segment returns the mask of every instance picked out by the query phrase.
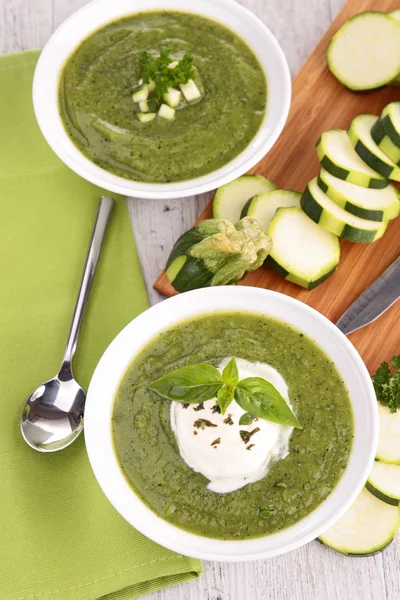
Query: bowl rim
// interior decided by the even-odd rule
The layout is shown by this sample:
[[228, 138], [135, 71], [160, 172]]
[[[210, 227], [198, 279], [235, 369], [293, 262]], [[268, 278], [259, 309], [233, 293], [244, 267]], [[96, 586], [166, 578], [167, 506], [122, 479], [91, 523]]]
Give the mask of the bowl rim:
[[[296, 299], [274, 291], [244, 286], [221, 286], [196, 290], [170, 298], [148, 309], [126, 326], [110, 344], [97, 366], [89, 387], [85, 415], [85, 440], [90, 463], [100, 486], [116, 510], [134, 527], [150, 539], [173, 551], [199, 559], [229, 562], [257, 560], [280, 555], [295, 549], [313, 540], [337, 521], [351, 505], [363, 488], [374, 460], [378, 441], [378, 411], [374, 389], [367, 369], [356, 349], [341, 331], [318, 311]], [[145, 504], [130, 486], [119, 465], [112, 438], [112, 416], [116, 392], [127, 369], [138, 352], [159, 332], [190, 317], [181, 313], [185, 311], [192, 316], [209, 313], [213, 311], [224, 312], [235, 310], [280, 318], [312, 338], [310, 333], [298, 325], [293, 325], [290, 319], [308, 321], [307, 328], [315, 327], [331, 339], [352, 367], [351, 376], [357, 380], [357, 394], [349, 392], [354, 418], [354, 440], [346, 470], [328, 497], [311, 513], [293, 525], [278, 533], [249, 540], [225, 541], [208, 538], [182, 530], [158, 516]], [[112, 392], [105, 400], [105, 411], [101, 414], [98, 410], [100, 398], [107, 386], [117, 360], [119, 375], [111, 386]], [[356, 419], [355, 407], [361, 401], [364, 423]], [[251, 302], [262, 304], [270, 308], [256, 310], [244, 308]], [[233, 305], [225, 308], [210, 309], [217, 301]], [[123, 352], [127, 345], [136, 347], [128, 356]], [[115, 485], [123, 481], [124, 483], [117, 494]], [[147, 335], [149, 325], [157, 332]], [[278, 543], [281, 538], [286, 540], [283, 544]], [[276, 310], [280, 311], [280, 317], [276, 317]], [[336, 363], [340, 374], [346, 379]], [[144, 339], [137, 343], [141, 335]], [[163, 322], [156, 323], [161, 318]], [[272, 541], [275, 545], [267, 544]]]
[[[190, 0], [177, 0], [180, 7], [169, 10], [188, 12], [216, 20], [204, 11], [204, 6], [217, 6], [219, 10], [228, 11], [247, 23], [250, 29], [263, 36], [268, 52], [272, 52], [274, 56], [275, 68], [279, 70], [281, 85], [273, 93], [280, 96], [280, 108], [279, 117], [269, 124], [268, 131], [262, 131], [269, 121], [268, 112], [268, 102], [265, 116], [254, 138], [240, 154], [221, 168], [199, 177], [169, 184], [162, 183], [143, 183], [117, 176], [96, 165], [79, 150], [65, 131], [58, 109], [58, 102], [53, 98], [57, 96], [59, 76], [66, 59], [86, 37], [109, 22], [122, 16], [119, 12], [102, 20], [102, 24], [88, 28], [85, 35], [80, 36], [76, 43], [71, 44], [63, 60], [57, 58], [60, 48], [65, 42], [66, 33], [74, 28], [76, 22], [82, 19], [88, 20], [93, 12], [100, 10], [110, 0], [94, 0], [75, 12], [58, 27], [47, 42], [37, 62], [33, 82], [33, 106], [38, 125], [51, 148], [65, 164], [79, 175], [98, 186], [114, 192], [133, 197], [162, 200], [195, 195], [213, 190], [239, 177], [255, 166], [267, 153], [276, 142], [286, 122], [289, 112], [291, 100], [291, 79], [287, 60], [278, 42], [267, 26], [253, 13], [233, 0], [203, 0], [195, 9]], [[123, 14], [127, 15], [145, 11], [149, 12], [163, 8], [163, 4], [171, 0], [147, 0], [145, 10], [126, 0], [115, 0], [112, 4], [114, 12], [123, 5], [129, 5]], [[263, 57], [255, 50], [250, 37], [246, 37], [230, 26], [220, 21], [222, 25], [231, 29], [250, 46], [260, 62], [268, 81], [269, 75]], [[48, 73], [57, 66], [57, 74], [53, 77]], [[135, 0], [139, 5], [142, 0]]]

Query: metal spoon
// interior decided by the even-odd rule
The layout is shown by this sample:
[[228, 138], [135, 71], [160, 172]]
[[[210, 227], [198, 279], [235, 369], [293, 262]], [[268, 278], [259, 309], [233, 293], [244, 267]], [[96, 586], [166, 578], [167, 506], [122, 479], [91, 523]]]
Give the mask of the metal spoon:
[[44, 383], [31, 394], [26, 403], [22, 414], [20, 423], [22, 435], [30, 447], [41, 452], [54, 452], [65, 448], [73, 442], [79, 435], [83, 428], [83, 419], [86, 394], [72, 376], [72, 361], [75, 351], [83, 314], [101, 249], [114, 201], [111, 197], [102, 196], [100, 200], [94, 228], [75, 309], [64, 356], [60, 371], [54, 378]]

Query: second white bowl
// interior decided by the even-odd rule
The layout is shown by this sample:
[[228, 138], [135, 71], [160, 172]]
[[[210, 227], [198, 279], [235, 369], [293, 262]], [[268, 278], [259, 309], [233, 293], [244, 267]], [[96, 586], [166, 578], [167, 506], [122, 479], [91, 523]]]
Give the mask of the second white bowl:
[[[265, 25], [249, 11], [233, 0], [205, 0], [195, 3], [190, 0], [106, 0], [95, 0], [75, 13], [60, 26], [48, 41], [40, 56], [35, 73], [33, 85], [33, 100], [36, 117], [42, 133], [53, 150], [65, 164], [82, 177], [99, 186], [111, 191], [134, 197], [164, 199], [189, 196], [213, 190], [243, 174], [257, 164], [276, 142], [285, 124], [289, 112], [291, 95], [291, 79], [286, 59], [276, 39]], [[256, 136], [242, 153], [223, 167], [204, 176], [194, 179], [171, 184], [141, 183], [114, 175], [94, 164], [79, 151], [65, 131], [58, 109], [58, 84], [61, 71], [66, 60], [86, 37], [109, 22], [133, 13], [152, 10], [169, 10], [190, 12], [216, 20], [235, 31], [254, 51], [267, 76], [268, 90], [266, 116]]]

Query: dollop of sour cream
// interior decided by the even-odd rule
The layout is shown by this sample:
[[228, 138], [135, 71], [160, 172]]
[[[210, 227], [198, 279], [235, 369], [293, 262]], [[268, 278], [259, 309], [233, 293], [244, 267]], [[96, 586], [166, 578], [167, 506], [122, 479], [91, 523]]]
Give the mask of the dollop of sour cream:
[[[200, 405], [192, 404], [186, 406], [180, 402], [171, 402], [171, 425], [176, 437], [181, 456], [188, 466], [204, 475], [210, 482], [207, 487], [211, 492], [222, 493], [232, 492], [261, 479], [266, 475], [270, 464], [287, 456], [289, 452], [289, 442], [294, 427], [279, 425], [263, 419], [254, 420], [250, 425], [239, 425], [240, 418], [245, 412], [234, 400], [223, 415], [213, 410], [217, 403], [216, 398], [203, 403], [205, 409], [195, 410]], [[238, 358], [237, 363], [240, 379], [251, 377], [261, 377], [270, 382], [290, 405], [287, 385], [278, 371], [270, 365], [258, 362], [254, 363]], [[250, 437], [246, 444], [240, 435], [240, 431], [253, 432], [256, 428], [260, 429]], [[195, 422], [202, 418], [215, 426], [196, 427]], [[232, 357], [226, 357], [219, 366], [220, 372]]]

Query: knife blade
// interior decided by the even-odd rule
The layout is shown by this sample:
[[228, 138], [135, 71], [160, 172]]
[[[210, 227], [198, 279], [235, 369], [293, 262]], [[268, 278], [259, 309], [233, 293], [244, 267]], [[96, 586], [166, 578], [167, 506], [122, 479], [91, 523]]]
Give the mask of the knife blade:
[[381, 315], [400, 298], [400, 256], [345, 312], [336, 324], [339, 329], [346, 335], [361, 328], [377, 319]]

